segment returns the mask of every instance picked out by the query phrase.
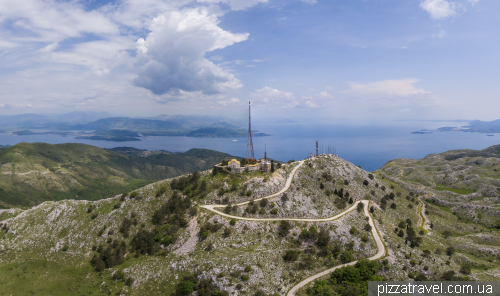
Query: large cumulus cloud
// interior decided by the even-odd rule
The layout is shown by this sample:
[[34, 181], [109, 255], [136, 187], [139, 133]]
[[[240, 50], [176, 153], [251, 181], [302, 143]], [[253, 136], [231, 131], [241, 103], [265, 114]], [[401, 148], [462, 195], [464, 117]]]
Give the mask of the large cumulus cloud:
[[158, 95], [181, 90], [190, 92], [195, 91], [200, 91], [204, 94], [214, 94], [223, 92], [229, 89], [241, 88], [242, 84], [233, 74], [217, 66], [205, 57], [205, 53], [226, 47], [238, 42], [248, 39], [248, 34], [237, 34], [226, 31], [218, 26], [219, 21], [217, 14], [206, 7], [197, 7], [168, 12], [154, 19], [150, 27], [150, 32], [145, 39], [141, 38], [137, 42], [137, 76], [132, 82], [137, 86], [145, 88]]

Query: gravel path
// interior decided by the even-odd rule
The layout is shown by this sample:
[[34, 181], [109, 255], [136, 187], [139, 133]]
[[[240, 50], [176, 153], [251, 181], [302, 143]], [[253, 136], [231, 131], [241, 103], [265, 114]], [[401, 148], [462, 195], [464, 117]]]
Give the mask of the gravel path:
[[[366, 200], [358, 200], [351, 207], [335, 216], [327, 218], [312, 219], [286, 218], [249, 218], [229, 215], [214, 209], [217, 208], [226, 207], [219, 205], [203, 205], [202, 207], [223, 216], [230, 218], [235, 218], [240, 220], [255, 221], [278, 221], [282, 220], [295, 221], [318, 222], [335, 220], [347, 214], [356, 209], [357, 206], [360, 202], [364, 204], [364, 213], [369, 219], [369, 223], [372, 228], [372, 234], [376, 242], [378, 253], [367, 259], [372, 260], [376, 260], [385, 256], [385, 247], [381, 237], [379, 235], [372, 218], [368, 211], [369, 207], [370, 201]], [[304, 286], [309, 283], [332, 272], [337, 269], [345, 266], [354, 265], [358, 262], [356, 261], [340, 265], [317, 274], [303, 280], [292, 288], [287, 294], [287, 296], [294, 296], [297, 291]], [[294, 168], [286, 182], [284, 187], [279, 192], [262, 198], [256, 199], [253, 201], [258, 201], [262, 199], [273, 197], [283, 193], [289, 189], [297, 171], [304, 163], [303, 159], [296, 168]], [[248, 204], [249, 201], [237, 204], [237, 206]]]

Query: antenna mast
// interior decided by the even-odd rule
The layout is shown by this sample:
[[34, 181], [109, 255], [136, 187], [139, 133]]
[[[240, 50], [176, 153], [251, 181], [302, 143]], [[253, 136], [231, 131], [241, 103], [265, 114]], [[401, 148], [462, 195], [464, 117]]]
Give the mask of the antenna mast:
[[249, 103], [249, 128], [248, 135], [247, 146], [246, 157], [247, 161], [250, 160], [255, 160], [254, 153], [253, 143], [251, 129], [251, 109], [250, 100]]

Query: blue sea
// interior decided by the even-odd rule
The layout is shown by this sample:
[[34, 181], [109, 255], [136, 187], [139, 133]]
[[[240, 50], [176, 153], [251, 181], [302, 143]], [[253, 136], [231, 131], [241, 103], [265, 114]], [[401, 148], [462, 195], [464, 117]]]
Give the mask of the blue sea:
[[[500, 133], [492, 136], [482, 133], [452, 132], [435, 132], [428, 134], [412, 134], [411, 132], [423, 129], [433, 129], [445, 126], [460, 126], [466, 124], [454, 122], [400, 121], [378, 125], [338, 125], [299, 123], [287, 124], [265, 123], [254, 123], [254, 129], [274, 136], [258, 137], [253, 138], [255, 157], [260, 158], [264, 156], [264, 147], [267, 146], [267, 156], [281, 161], [305, 159], [311, 152], [315, 153], [315, 144], [318, 140], [320, 152], [328, 152], [328, 145], [334, 146], [339, 156], [369, 171], [375, 171], [391, 159], [400, 158], [418, 159], [432, 153], [437, 153], [457, 149], [483, 149], [493, 145], [500, 144]], [[246, 154], [247, 138], [203, 138], [181, 137], [147, 137], [143, 141], [117, 142], [86, 140], [77, 139], [55, 135], [32, 135], [22, 136], [0, 133], [0, 145], [12, 145], [22, 142], [42, 142], [54, 144], [63, 143], [84, 143], [103, 148], [109, 148], [126, 146], [150, 150], [165, 150], [173, 152], [184, 152], [192, 148], [201, 148], [210, 149], [244, 157]]]

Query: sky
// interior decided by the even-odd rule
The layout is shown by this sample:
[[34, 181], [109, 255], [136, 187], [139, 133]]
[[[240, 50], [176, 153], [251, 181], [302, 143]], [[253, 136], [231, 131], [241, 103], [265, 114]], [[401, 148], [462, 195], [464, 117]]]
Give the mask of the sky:
[[154, 116], [162, 114], [197, 114], [237, 118], [244, 116], [251, 100], [253, 116], [257, 118], [285, 118], [303, 121], [342, 122], [447, 119], [469, 119], [492, 120], [499, 118], [500, 102], [500, 54], [500, 1], [492, 0], [184, 0], [72, 0], [18, 0], [0, 2], [0, 115], [31, 113], [62, 113], [74, 111], [104, 111], [123, 116]]

